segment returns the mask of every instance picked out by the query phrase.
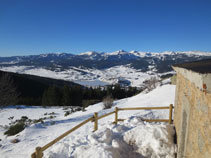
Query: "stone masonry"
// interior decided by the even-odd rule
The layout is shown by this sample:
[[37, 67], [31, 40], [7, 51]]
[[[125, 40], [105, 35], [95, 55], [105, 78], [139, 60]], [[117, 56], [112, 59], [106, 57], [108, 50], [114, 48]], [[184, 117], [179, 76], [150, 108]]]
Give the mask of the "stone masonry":
[[179, 158], [211, 158], [211, 82], [211, 73], [201, 73], [175, 66], [174, 65], [173, 69], [177, 72], [176, 91], [175, 101], [174, 120], [177, 136], [178, 151], [177, 156]]

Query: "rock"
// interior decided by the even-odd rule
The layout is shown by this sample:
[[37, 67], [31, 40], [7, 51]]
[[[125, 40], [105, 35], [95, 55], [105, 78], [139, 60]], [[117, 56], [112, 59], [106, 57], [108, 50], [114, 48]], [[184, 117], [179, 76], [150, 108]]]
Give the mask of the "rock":
[[14, 139], [10, 141], [12, 142], [10, 143], [17, 143], [21, 141], [18, 139]]

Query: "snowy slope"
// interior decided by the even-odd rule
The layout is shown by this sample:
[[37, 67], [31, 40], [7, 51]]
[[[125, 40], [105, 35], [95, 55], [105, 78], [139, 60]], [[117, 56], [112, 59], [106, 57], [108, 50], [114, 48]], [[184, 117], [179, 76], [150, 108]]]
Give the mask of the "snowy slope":
[[[53, 158], [76, 157], [94, 157], [98, 158], [119, 157], [124, 157], [121, 153], [130, 153], [133, 157], [148, 156], [154, 157], [162, 155], [173, 157], [175, 149], [175, 147], [172, 141], [173, 127], [158, 123], [155, 125], [141, 121], [141, 117], [148, 118], [168, 118], [168, 110], [156, 111], [152, 110], [142, 111], [123, 111], [119, 112], [119, 118], [123, 118], [128, 119], [123, 122], [113, 126], [112, 121], [115, 119], [113, 115], [105, 118], [99, 121], [99, 130], [93, 133], [93, 123], [89, 123], [80, 128], [45, 151], [45, 157]], [[169, 104], [174, 103], [174, 98], [175, 86], [171, 85], [164, 85], [146, 94], [142, 93], [132, 97], [115, 101], [113, 108], [104, 111], [102, 103], [96, 104], [88, 107], [85, 112], [80, 111], [64, 117], [65, 110], [60, 107], [45, 108], [39, 107], [24, 107], [16, 109], [15, 107], [4, 108], [0, 110], [0, 152], [1, 158], [10, 158], [16, 157], [23, 158], [30, 157], [30, 154], [34, 151], [35, 147], [44, 145], [71, 128], [88, 118], [92, 116], [94, 112], [98, 112], [98, 116], [108, 112], [113, 111], [115, 107], [128, 107], [163, 106], [169, 106]], [[27, 116], [31, 119], [44, 117], [46, 112], [48, 113], [55, 112], [56, 118], [45, 120], [44, 124], [39, 123], [31, 125], [25, 129], [25, 130], [14, 136], [7, 137], [3, 134], [5, 130], [3, 126], [8, 125], [10, 121], [8, 119], [9, 117], [14, 116], [14, 120], [20, 118], [23, 116]], [[9, 141], [15, 138], [20, 139], [19, 143], [14, 144]], [[140, 136], [137, 136], [137, 131], [140, 131]], [[134, 140], [135, 135], [137, 139]]]

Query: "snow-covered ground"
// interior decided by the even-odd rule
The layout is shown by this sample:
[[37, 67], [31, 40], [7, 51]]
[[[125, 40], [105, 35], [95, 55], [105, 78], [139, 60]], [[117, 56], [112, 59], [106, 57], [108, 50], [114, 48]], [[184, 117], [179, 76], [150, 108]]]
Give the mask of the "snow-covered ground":
[[139, 70], [134, 69], [128, 66], [117, 66], [102, 70], [94, 69], [87, 69], [81, 68], [71, 67], [67, 70], [62, 70], [54, 71], [43, 68], [36, 68], [32, 66], [13, 66], [9, 67], [0, 67], [0, 70], [25, 74], [35, 75], [44, 77], [48, 77], [56, 79], [61, 79], [78, 83], [85, 86], [103, 86], [117, 83], [119, 79], [122, 80], [126, 80], [130, 82], [130, 86], [139, 87], [142, 85], [143, 81], [150, 78], [152, 76], [147, 73], [144, 73]]
[[[174, 131], [172, 126], [164, 123], [149, 123], [143, 122], [141, 118], [157, 118], [168, 119], [169, 114], [168, 110], [139, 110], [135, 111], [120, 111], [118, 117], [122, 119], [127, 119], [123, 122], [119, 122], [117, 125], [111, 124], [114, 120], [114, 115], [99, 120], [99, 130], [93, 133], [93, 123], [88, 123], [72, 133], [45, 151], [43, 156], [50, 158], [65, 158], [63, 157], [86, 158], [90, 157], [99, 158], [106, 158], [147, 157], [158, 158], [160, 157], [173, 158], [176, 148], [173, 142], [173, 137]], [[90, 117], [96, 112], [100, 115], [113, 111], [115, 107], [136, 107], [159, 106], [169, 106], [169, 104], [174, 103], [175, 87], [176, 86], [167, 84], [157, 88], [148, 93], [141, 93], [135, 96], [115, 101], [114, 106], [110, 109], [104, 110], [102, 102], [88, 107], [84, 112], [81, 111], [75, 112], [65, 117], [64, 113], [68, 110], [61, 107], [49, 107], [45, 108], [41, 107], [8, 107], [0, 110], [0, 152], [1, 158], [28, 158], [37, 146], [42, 146], [56, 138], [58, 136]], [[31, 125], [15, 136], [6, 136], [3, 134], [5, 131], [4, 126], [9, 124], [10, 120], [7, 118], [14, 116], [13, 120], [26, 116], [31, 119], [38, 119], [46, 116], [46, 113], [51, 113], [54, 112], [56, 117], [51, 119], [46, 119], [43, 124], [39, 123]], [[13, 138], [19, 139], [21, 141], [17, 143], [10, 143]]]

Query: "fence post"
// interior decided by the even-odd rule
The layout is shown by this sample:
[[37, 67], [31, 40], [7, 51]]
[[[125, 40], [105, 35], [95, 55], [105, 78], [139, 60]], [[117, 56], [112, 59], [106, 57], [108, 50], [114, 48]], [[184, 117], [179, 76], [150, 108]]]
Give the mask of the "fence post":
[[98, 113], [96, 111], [94, 114], [94, 131], [98, 130]]
[[43, 157], [43, 153], [41, 149], [41, 147], [36, 147], [35, 151], [36, 152], [32, 154], [31, 157], [34, 158], [42, 158]]
[[173, 123], [172, 122], [172, 114], [173, 104], [170, 104], [169, 109], [169, 124]]
[[31, 158], [36, 158], [36, 153], [32, 153], [31, 156]]
[[118, 108], [116, 106], [115, 111], [115, 119], [114, 124], [117, 124], [118, 122]]

